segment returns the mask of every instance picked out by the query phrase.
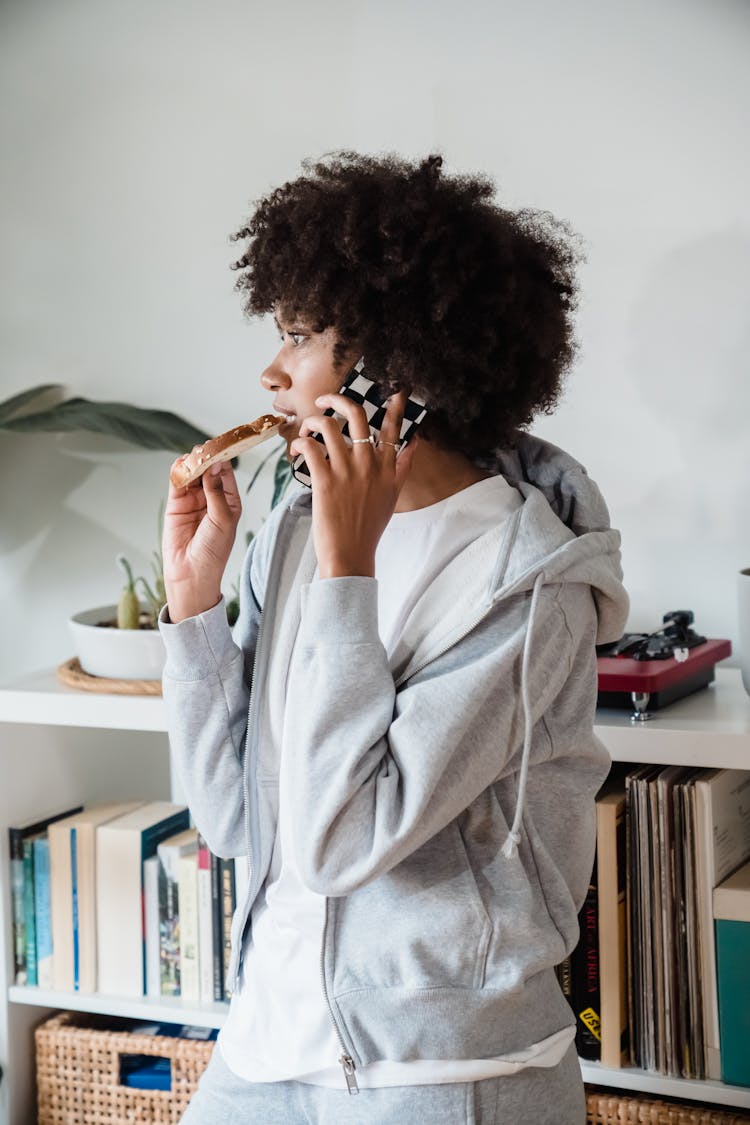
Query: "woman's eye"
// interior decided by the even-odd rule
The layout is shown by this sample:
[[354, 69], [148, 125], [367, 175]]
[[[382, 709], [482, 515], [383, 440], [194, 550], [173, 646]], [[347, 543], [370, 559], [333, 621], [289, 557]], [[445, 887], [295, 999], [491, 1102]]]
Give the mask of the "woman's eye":
[[288, 334], [291, 341], [294, 347], [298, 347], [304, 338], [304, 336], [300, 333], [295, 333], [293, 332]]

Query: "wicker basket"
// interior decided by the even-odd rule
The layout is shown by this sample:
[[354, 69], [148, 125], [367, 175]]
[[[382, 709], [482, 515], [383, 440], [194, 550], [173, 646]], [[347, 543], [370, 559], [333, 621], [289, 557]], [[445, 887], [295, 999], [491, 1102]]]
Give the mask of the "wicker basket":
[[683, 1104], [668, 1100], [645, 1098], [639, 1095], [587, 1086], [586, 1091], [587, 1113], [587, 1125], [743, 1125], [750, 1122], [750, 1116], [730, 1109], [693, 1103]]
[[[65, 1012], [56, 1015], [39, 1026], [35, 1031], [37, 1079], [38, 1125], [171, 1125], [179, 1121], [211, 1056], [214, 1042], [134, 1033], [127, 1030], [111, 1030], [113, 1023], [127, 1026], [127, 1022], [80, 1013]], [[129, 1055], [145, 1055], [169, 1058], [171, 1065], [171, 1087], [169, 1091], [135, 1089], [120, 1083], [121, 1057]]]

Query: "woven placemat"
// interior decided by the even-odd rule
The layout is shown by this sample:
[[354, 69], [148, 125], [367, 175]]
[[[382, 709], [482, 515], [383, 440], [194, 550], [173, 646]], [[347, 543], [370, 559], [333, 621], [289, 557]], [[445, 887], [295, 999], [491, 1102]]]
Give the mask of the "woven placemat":
[[57, 677], [68, 686], [82, 690], [107, 694], [141, 695], [160, 696], [162, 692], [161, 680], [132, 680], [116, 679], [94, 676], [83, 670], [77, 657], [73, 657], [62, 664], [57, 669]]

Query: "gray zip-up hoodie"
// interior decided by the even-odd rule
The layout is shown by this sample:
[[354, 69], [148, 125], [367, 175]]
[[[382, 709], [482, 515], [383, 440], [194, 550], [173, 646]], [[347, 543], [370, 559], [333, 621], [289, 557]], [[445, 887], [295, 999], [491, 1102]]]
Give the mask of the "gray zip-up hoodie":
[[163, 686], [173, 753], [196, 824], [215, 853], [249, 856], [250, 884], [239, 900], [233, 926], [233, 980], [249, 933], [249, 911], [268, 873], [276, 829], [278, 777], [257, 769], [264, 738], [270, 639], [280, 610], [299, 615], [288, 672], [282, 752], [288, 761], [298, 866], [309, 888], [327, 897], [320, 981], [343, 1052], [357, 1066], [380, 1060], [483, 1058], [523, 1049], [573, 1022], [553, 969], [573, 947], [595, 851], [594, 797], [610, 766], [607, 752], [592, 732], [597, 689], [595, 644], [620, 638], [629, 606], [621, 580], [619, 542], [598, 489], [579, 464], [547, 442], [521, 433], [515, 451], [500, 458], [498, 468], [523, 496], [522, 507], [470, 545], [444, 569], [412, 611], [390, 661], [378, 634], [376, 580], [362, 577], [315, 580], [310, 493], [297, 494], [274, 511], [247, 553], [241, 589], [243, 612], [232, 639], [223, 605], [175, 626], [161, 621], [168, 654]]

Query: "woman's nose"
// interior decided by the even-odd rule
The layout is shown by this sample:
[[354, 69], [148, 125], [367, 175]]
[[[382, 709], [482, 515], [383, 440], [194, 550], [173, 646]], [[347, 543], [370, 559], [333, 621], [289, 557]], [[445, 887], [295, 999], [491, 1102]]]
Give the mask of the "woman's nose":
[[264, 389], [271, 391], [289, 388], [291, 381], [289, 377], [280, 361], [280, 354], [277, 355], [268, 367], [261, 373], [260, 380]]

